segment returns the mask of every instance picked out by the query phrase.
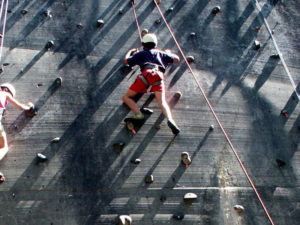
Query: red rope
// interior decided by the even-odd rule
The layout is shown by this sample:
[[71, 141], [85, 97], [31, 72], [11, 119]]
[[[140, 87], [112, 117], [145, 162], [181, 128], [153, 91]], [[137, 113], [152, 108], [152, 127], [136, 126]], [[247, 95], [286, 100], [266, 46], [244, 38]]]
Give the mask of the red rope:
[[131, 0], [131, 2], [134, 14], [137, 26], [140, 39], [142, 42], [141, 30], [140, 32], [140, 27], [137, 16], [134, 3], [134, 0]]
[[264, 203], [254, 183], [248, 173], [233, 144], [226, 131], [220, 121], [217, 115], [208, 98], [199, 82], [192, 69], [188, 61], [187, 60], [185, 55], [177, 40], [161, 10], [157, 2], [154, 0], [155, 3], [167, 27], [177, 46], [187, 65], [192, 75], [208, 105], [211, 111], [222, 131], [224, 135], [238, 161], [242, 169], [251, 185], [259, 200], [268, 218], [272, 225], [276, 225], [275, 224], [272, 219], [269, 212]]

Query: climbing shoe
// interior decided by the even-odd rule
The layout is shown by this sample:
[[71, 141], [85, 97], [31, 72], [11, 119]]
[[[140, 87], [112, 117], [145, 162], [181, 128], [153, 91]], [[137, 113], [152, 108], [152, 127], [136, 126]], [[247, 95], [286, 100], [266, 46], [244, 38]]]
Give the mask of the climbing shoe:
[[177, 127], [175, 123], [174, 123], [169, 120], [168, 120], [167, 124], [172, 131], [173, 134], [176, 135], [179, 133], [180, 133], [180, 129]]

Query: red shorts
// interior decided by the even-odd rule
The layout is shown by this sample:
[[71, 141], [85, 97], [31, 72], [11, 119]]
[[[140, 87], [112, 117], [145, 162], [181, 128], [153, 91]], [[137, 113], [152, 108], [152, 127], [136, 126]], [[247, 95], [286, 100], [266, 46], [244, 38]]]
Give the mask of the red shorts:
[[[151, 87], [150, 92], [161, 92], [164, 90], [163, 73], [159, 71], [152, 69], [146, 69], [140, 74], [143, 76], [147, 79], [148, 83]], [[134, 91], [138, 93], [147, 93], [147, 90], [148, 88], [145, 83], [141, 80], [140, 76], [138, 76], [134, 83], [131, 85], [129, 89]], [[161, 83], [154, 86], [151, 86], [151, 84], [161, 80]]]

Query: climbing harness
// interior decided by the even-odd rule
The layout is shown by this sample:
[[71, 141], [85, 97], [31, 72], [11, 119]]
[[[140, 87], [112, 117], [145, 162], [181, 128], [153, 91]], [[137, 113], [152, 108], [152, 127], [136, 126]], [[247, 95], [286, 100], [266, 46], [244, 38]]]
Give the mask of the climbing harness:
[[[0, 20], [2, 23], [1, 41], [0, 48], [0, 64], [2, 60], [2, 54], [4, 41], [5, 31], [7, 16], [8, 4], [8, 0], [6, 0], [5, 8], [4, 10], [4, 3], [5, 0], [1, 0], [0, 16]], [[3, 23], [2, 20], [3, 9], [4, 11], [4, 14]]]
[[[253, 181], [249, 175], [242, 161], [233, 144], [230, 138], [225, 129], [221, 123], [212, 105], [204, 91], [191, 67], [189, 62], [178, 42], [164, 15], [159, 6], [159, 5], [156, 0], [154, 0], [154, 2], [158, 10], [168, 29], [177, 46], [193, 77], [205, 100], [207, 103], [213, 115], [221, 129], [225, 137], [240, 165], [249, 182], [265, 212], [268, 218], [272, 225], [275, 225], [271, 216], [262, 199]], [[137, 19], [133, 1], [131, 1], [137, 23], [138, 29], [140, 35], [140, 30], [139, 25]]]

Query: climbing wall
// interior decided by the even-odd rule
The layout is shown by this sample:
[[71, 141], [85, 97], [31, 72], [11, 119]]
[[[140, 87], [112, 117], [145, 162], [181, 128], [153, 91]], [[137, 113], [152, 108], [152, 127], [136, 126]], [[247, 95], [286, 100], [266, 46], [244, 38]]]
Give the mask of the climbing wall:
[[[182, 131], [175, 138], [150, 92], [135, 99], [139, 105], [151, 108], [154, 112], [135, 135], [127, 129], [123, 120], [132, 114], [122, 102], [122, 96], [139, 73], [138, 68], [126, 68], [121, 61], [129, 49], [141, 46], [131, 0], [9, 0], [2, 58], [3, 71], [0, 76], [0, 82], [11, 82], [17, 90], [16, 98], [24, 103], [31, 101], [35, 104], [37, 113], [32, 119], [9, 104], [2, 122], [8, 137], [9, 153], [0, 163], [0, 171], [5, 175], [5, 182], [0, 184], [0, 225], [103, 225], [116, 224], [119, 215], [128, 215], [134, 225], [166, 224], [207, 225], [254, 225], [271, 224], [267, 211], [275, 224], [297, 225], [300, 219], [300, 156], [299, 141], [300, 123], [298, 98], [282, 63], [284, 58], [299, 94], [300, 68], [299, 24], [300, 18], [299, 0], [258, 0], [272, 31], [270, 35], [253, 0], [162, 0], [159, 6], [186, 56], [194, 56], [194, 62], [190, 66], [235, 148], [240, 159], [266, 207], [265, 211], [202, 94], [153, 1], [149, 0], [135, 0], [134, 4], [140, 29], [146, 29], [157, 34], [160, 49], [172, 49], [182, 60], [171, 66], [165, 74], [168, 101], [171, 105], [173, 116]], [[181, 152], [188, 152], [192, 162], [185, 166], [181, 160]], [[196, 193], [197, 199], [186, 201], [184, 196], [188, 193]], [[281, 59], [271, 38], [275, 38], [282, 54]], [[180, 90], [182, 98], [174, 102], [173, 95]], [[38, 153], [47, 158], [43, 160], [36, 157]], [[149, 183], [144, 179], [151, 175], [153, 179]]]

